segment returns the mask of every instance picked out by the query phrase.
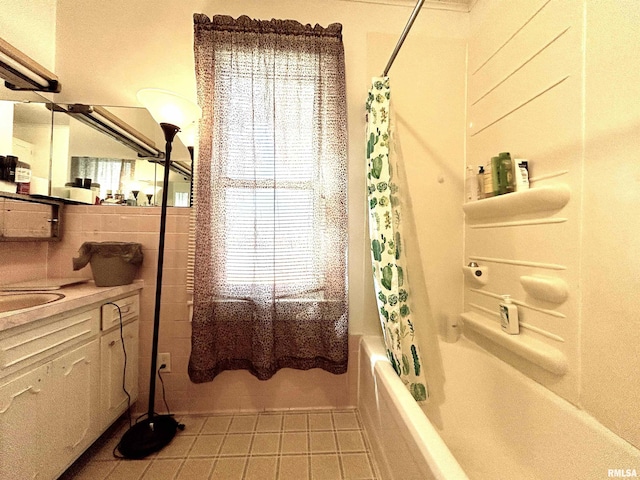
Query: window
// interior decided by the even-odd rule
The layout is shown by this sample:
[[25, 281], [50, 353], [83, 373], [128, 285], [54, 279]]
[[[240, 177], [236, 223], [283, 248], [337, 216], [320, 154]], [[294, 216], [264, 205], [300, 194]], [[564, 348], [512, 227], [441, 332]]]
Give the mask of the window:
[[341, 25], [309, 27], [289, 20], [266, 21], [216, 16], [210, 22], [207, 17], [195, 15], [195, 51], [199, 106], [203, 107], [195, 182], [195, 215], [194, 308], [189, 373], [193, 382], [209, 381], [222, 370], [242, 368], [265, 380], [281, 368], [321, 368], [337, 374], [346, 371], [348, 330], [346, 268], [346, 102]]
[[[286, 109], [287, 114], [299, 120], [276, 130], [272, 123], [260, 122], [248, 125], [237, 118], [232, 123], [246, 125], [244, 129], [231, 129], [228, 133], [229, 158], [225, 166], [225, 174], [220, 180], [224, 189], [224, 208], [228, 211], [235, 210], [235, 215], [225, 216], [224, 241], [226, 256], [224, 275], [226, 284], [266, 284], [297, 285], [302, 290], [318, 289], [322, 283], [322, 272], [318, 264], [319, 259], [313, 254], [317, 227], [322, 228], [325, 208], [317, 185], [319, 173], [315, 166], [312, 146], [314, 90], [311, 83], [299, 90], [289, 85], [287, 77], [277, 79], [276, 110]], [[253, 106], [240, 94], [235, 96], [233, 89], [228, 100], [229, 115], [249, 115]], [[243, 75], [232, 80], [234, 85], [239, 85], [238, 92], [247, 91], [242, 82], [256, 81]], [[290, 91], [296, 96], [295, 106], [286, 98]]]
[[82, 157], [73, 156], [71, 159], [71, 166], [70, 181], [76, 178], [90, 178], [92, 182], [100, 185], [100, 199], [106, 198], [107, 190], [111, 190], [114, 193], [119, 190], [123, 192], [127, 190], [127, 186], [134, 178], [136, 161], [112, 158]]

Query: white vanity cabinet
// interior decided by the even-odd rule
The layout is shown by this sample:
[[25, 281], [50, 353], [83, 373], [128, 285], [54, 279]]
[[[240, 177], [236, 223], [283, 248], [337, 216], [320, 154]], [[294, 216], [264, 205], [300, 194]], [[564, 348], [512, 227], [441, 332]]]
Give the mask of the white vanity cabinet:
[[[106, 300], [0, 331], [0, 478], [4, 480], [15, 479], [55, 479], [88, 448], [129, 405], [122, 387], [124, 359], [119, 321], [103, 331]], [[133, 402], [137, 396], [138, 329], [138, 292], [108, 302], [127, 302], [135, 306], [124, 320], [122, 335], [127, 353], [127, 368], [125, 381]]]
[[43, 432], [43, 443], [49, 450], [49, 460], [42, 471], [55, 475], [67, 468], [70, 460], [79, 457], [102, 432], [98, 421], [99, 405], [99, 387], [100, 355], [98, 338], [93, 340], [52, 361], [50, 374], [51, 404], [49, 410], [52, 420], [41, 424], [49, 426], [50, 430]]
[[[128, 407], [128, 399], [123, 387], [123, 373], [124, 375], [124, 384], [133, 404], [138, 395], [138, 332], [139, 296], [135, 295], [112, 302], [118, 305], [119, 309], [112, 304], [102, 305], [102, 325], [103, 333], [100, 339], [101, 367], [101, 408], [102, 424], [105, 429], [115, 421]], [[120, 332], [120, 314], [122, 315], [123, 328]], [[125, 372], [125, 351], [126, 353], [126, 375]]]
[[48, 387], [48, 365], [42, 365], [0, 386], [0, 450], [2, 454], [0, 458], [0, 479], [35, 478], [43, 469], [42, 463], [43, 457], [51, 457], [43, 448], [35, 448], [36, 445], [43, 445], [41, 425], [47, 421], [48, 407], [51, 403], [51, 396]]

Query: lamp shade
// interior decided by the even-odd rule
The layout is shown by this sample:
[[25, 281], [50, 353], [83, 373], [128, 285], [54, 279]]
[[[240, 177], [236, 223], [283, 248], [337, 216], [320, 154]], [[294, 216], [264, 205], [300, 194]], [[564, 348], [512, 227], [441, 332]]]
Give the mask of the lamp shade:
[[170, 124], [180, 128], [186, 127], [200, 118], [202, 113], [200, 107], [189, 100], [169, 91], [158, 89], [143, 89], [137, 92], [137, 98], [147, 109], [151, 114], [156, 122]]
[[191, 147], [195, 146], [195, 144], [197, 133], [197, 124], [198, 123], [194, 122], [185, 126], [184, 126], [178, 134], [183, 144], [187, 147]]

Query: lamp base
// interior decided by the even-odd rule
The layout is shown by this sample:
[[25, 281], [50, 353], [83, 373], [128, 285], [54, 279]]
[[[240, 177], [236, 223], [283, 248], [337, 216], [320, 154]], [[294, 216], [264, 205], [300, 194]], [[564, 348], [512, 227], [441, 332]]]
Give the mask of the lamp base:
[[123, 436], [118, 446], [118, 450], [125, 458], [134, 459], [140, 459], [160, 450], [170, 442], [175, 435], [178, 428], [184, 429], [184, 426], [180, 424], [170, 415], [157, 415], [139, 422], [132, 426]]

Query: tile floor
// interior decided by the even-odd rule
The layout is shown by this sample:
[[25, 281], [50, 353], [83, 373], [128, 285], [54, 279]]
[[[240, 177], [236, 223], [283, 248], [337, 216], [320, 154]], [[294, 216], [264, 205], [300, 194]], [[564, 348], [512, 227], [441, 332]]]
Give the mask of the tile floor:
[[265, 480], [308, 480], [377, 479], [376, 468], [357, 410], [321, 410], [224, 414], [205, 416], [189, 416], [175, 417], [187, 427], [178, 433], [169, 445], [159, 452], [142, 460], [123, 460], [114, 458], [112, 452], [129, 423], [123, 420], [106, 433], [62, 476], [61, 480], [79, 479], [96, 480], [102, 479], [115, 480], [143, 479], [148, 480], [180, 479]]

